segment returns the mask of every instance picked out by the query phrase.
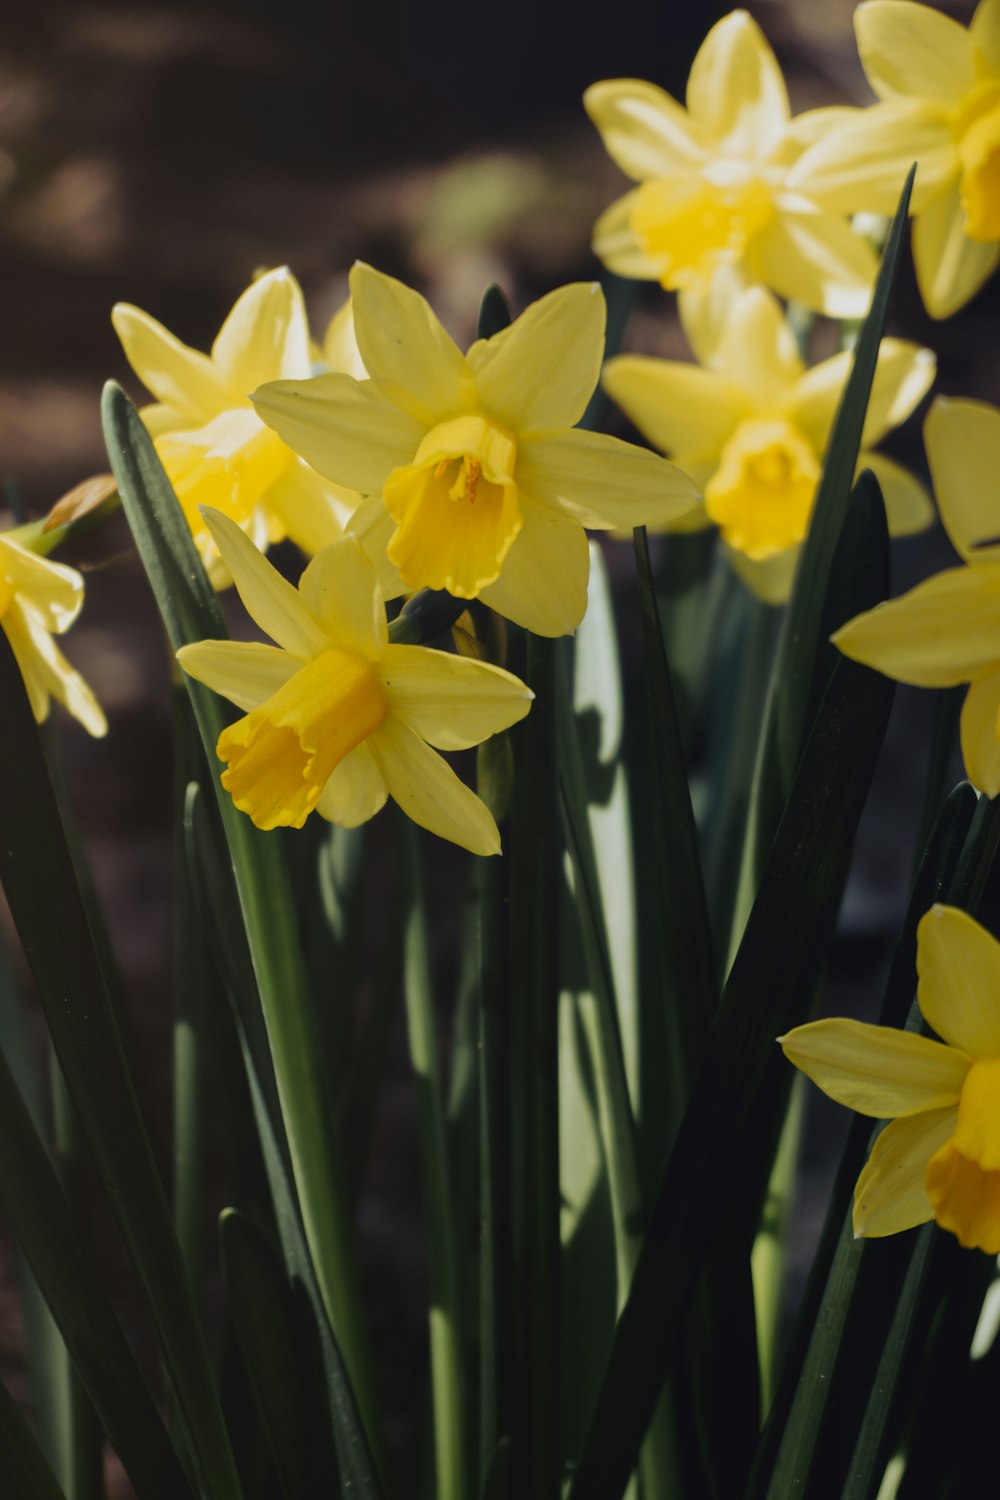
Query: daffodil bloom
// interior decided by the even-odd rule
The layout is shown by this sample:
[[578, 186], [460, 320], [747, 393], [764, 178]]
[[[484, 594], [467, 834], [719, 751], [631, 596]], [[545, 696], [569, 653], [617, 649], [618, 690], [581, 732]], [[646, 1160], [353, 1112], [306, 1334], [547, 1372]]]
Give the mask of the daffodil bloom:
[[510, 327], [461, 353], [419, 293], [365, 265], [356, 264], [350, 278], [357, 341], [369, 380], [360, 381], [342, 373], [267, 385], [253, 398], [258, 412], [286, 443], [329, 479], [367, 493], [349, 524], [376, 568], [386, 597], [427, 587], [468, 599], [479, 597], [494, 610], [539, 635], [557, 636], [575, 629], [585, 610], [590, 557], [584, 527], [661, 526], [691, 507], [698, 494], [690, 479], [658, 456], [610, 437], [575, 429], [597, 382], [604, 345], [605, 303], [597, 284], [567, 285], [532, 304]]
[[925, 422], [924, 437], [938, 506], [946, 533], [964, 562], [919, 584], [909, 592], [851, 620], [832, 637], [843, 653], [897, 680], [919, 686], [946, 687], [970, 683], [961, 715], [960, 739], [968, 779], [992, 797], [1000, 793], [1000, 741], [998, 737], [1000, 691], [1000, 411], [982, 402], [937, 398]]
[[491, 814], [435, 751], [468, 749], [516, 722], [527, 714], [533, 694], [518, 678], [498, 667], [422, 647], [389, 644], [383, 598], [373, 571], [355, 538], [346, 535], [325, 548], [306, 567], [297, 590], [277, 572], [238, 526], [223, 514], [207, 510], [204, 518], [249, 613], [276, 645], [211, 640], [181, 648], [177, 656], [184, 670], [246, 712], [220, 735], [216, 753], [228, 765], [221, 779], [236, 805], [260, 828], [300, 827], [314, 809], [331, 822], [352, 828], [375, 816], [390, 795], [416, 823], [483, 856], [500, 852], [499, 834]]
[[359, 496], [322, 480], [259, 421], [248, 397], [263, 380], [308, 376], [311, 370], [309, 335], [302, 291], [286, 267], [262, 275], [236, 301], [207, 356], [184, 345], [149, 315], [127, 304], [116, 304], [111, 317], [131, 366], [157, 400], [142, 413], [216, 587], [229, 583], [198, 507], [206, 504], [225, 511], [264, 546], [287, 535], [311, 554], [339, 535]]
[[892, 213], [912, 162], [919, 163], [910, 208], [914, 215], [913, 252], [918, 283], [929, 314], [946, 318], [968, 302], [1000, 262], [1000, 0], [981, 0], [968, 28], [934, 8], [902, 0], [869, 0], [855, 10], [855, 27], [862, 66], [879, 103], [856, 114], [809, 149], [793, 168], [790, 181], [832, 209]]
[[7, 636], [21, 672], [36, 721], [42, 722], [47, 718], [53, 696], [94, 736], [106, 734], [106, 720], [91, 689], [54, 644], [53, 635], [65, 633], [79, 615], [84, 599], [84, 583], [79, 571], [41, 556], [18, 543], [11, 535], [0, 535], [0, 624]]
[[623, 276], [658, 281], [668, 290], [703, 293], [721, 266], [741, 267], [748, 282], [759, 283], [834, 318], [863, 316], [875, 271], [874, 252], [841, 215], [816, 205], [806, 183], [790, 187], [790, 169], [814, 136], [840, 119], [841, 111], [816, 111], [792, 121], [784, 81], [773, 53], [753, 19], [740, 9], [714, 25], [694, 60], [688, 81], [685, 108], [653, 84], [629, 78], [593, 84], [584, 95], [585, 106], [615, 163], [639, 185], [606, 209], [594, 229], [594, 251], [609, 269]]
[[853, 1218], [855, 1236], [884, 1237], [932, 1220], [956, 1235], [963, 1246], [1000, 1254], [1000, 943], [962, 910], [937, 904], [921, 920], [917, 933], [918, 1004], [925, 1020], [940, 1039], [845, 1019], [824, 1020], [798, 1027], [779, 1040], [787, 1057], [834, 1100], [873, 1118], [891, 1120], [879, 1136], [855, 1188]]
[[[718, 338], [699, 341], [700, 365], [625, 355], [609, 360], [603, 378], [606, 390], [645, 436], [677, 461], [704, 489], [704, 502], [688, 512], [679, 525], [686, 529], [718, 524], [732, 564], [753, 590], [772, 603], [788, 598], [800, 545], [807, 532], [828, 438], [851, 364], [847, 351], [808, 369], [802, 361], [795, 338], [776, 299], [762, 288], [751, 288], [731, 298], [725, 316], [718, 319]], [[921, 484], [895, 461], [866, 450], [913, 411], [934, 379], [935, 358], [929, 349], [887, 338], [882, 343], [863, 435], [861, 466], [872, 468], [882, 486], [892, 532], [902, 534], [922, 529], [933, 520], [933, 508]]]

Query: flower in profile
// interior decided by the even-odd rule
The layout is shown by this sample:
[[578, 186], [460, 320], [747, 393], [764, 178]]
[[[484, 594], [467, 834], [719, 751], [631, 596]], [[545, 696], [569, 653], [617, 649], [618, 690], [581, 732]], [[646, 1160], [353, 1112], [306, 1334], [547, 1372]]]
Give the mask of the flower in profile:
[[941, 1039], [845, 1019], [822, 1020], [796, 1028], [779, 1040], [787, 1057], [834, 1100], [873, 1118], [891, 1121], [878, 1137], [855, 1188], [853, 1218], [855, 1236], [884, 1237], [932, 1220], [956, 1235], [963, 1246], [1000, 1254], [1000, 943], [962, 910], [937, 904], [921, 919], [917, 933], [918, 1003], [925, 1021]]
[[84, 596], [84, 582], [79, 572], [65, 565], [55, 563], [20, 544], [10, 533], [0, 536], [0, 624], [6, 634], [18, 664], [37, 723], [47, 718], [53, 696], [94, 736], [103, 736], [107, 729], [106, 719], [91, 689], [56, 646], [52, 636], [66, 632], [80, 613]]
[[905, 176], [914, 161], [919, 163], [910, 207], [914, 218], [913, 253], [918, 283], [927, 311], [935, 318], [947, 318], [970, 300], [1000, 262], [1000, 0], [981, 0], [968, 28], [932, 7], [903, 0], [869, 0], [856, 8], [855, 25], [861, 63], [878, 102], [816, 142], [793, 167], [790, 181], [835, 211], [893, 213]]
[[[669, 455], [704, 488], [704, 500], [681, 518], [684, 529], [718, 524], [732, 564], [754, 591], [771, 603], [788, 598], [800, 546], [806, 534], [823, 465], [824, 452], [852, 360], [846, 351], [808, 369], [799, 354], [795, 336], [774, 296], [758, 286], [731, 296], [711, 338], [703, 325], [697, 339], [698, 365], [640, 356], [620, 356], [607, 362], [603, 379], [606, 390], [644, 435]], [[933, 381], [936, 361], [931, 351], [907, 342], [886, 338], [881, 345], [864, 432], [860, 466], [872, 469], [882, 486], [891, 530], [898, 535], [920, 530], [933, 520], [933, 508], [921, 484], [894, 460], [867, 450], [913, 411]]]
[[585, 106], [616, 165], [639, 184], [605, 211], [594, 228], [594, 251], [609, 269], [625, 277], [656, 280], [666, 289], [702, 293], [722, 266], [741, 267], [747, 282], [762, 283], [788, 298], [836, 318], [864, 315], [875, 271], [874, 252], [841, 215], [816, 205], [805, 182], [792, 189], [788, 174], [804, 147], [845, 111], [815, 111], [792, 120], [782, 73], [766, 40], [748, 13], [738, 9], [711, 29], [693, 62], [684, 107], [654, 84], [628, 78], [593, 84], [584, 95]]
[[559, 636], [574, 629], [585, 611], [589, 560], [585, 527], [610, 529], [641, 524], [661, 525], [690, 508], [698, 493], [688, 477], [656, 455], [610, 437], [575, 428], [597, 384], [604, 344], [605, 304], [597, 284], [573, 284], [534, 302], [510, 327], [461, 353], [419, 293], [359, 262], [350, 277], [356, 336], [368, 381], [338, 373], [266, 385], [253, 397], [258, 412], [286, 443], [329, 479], [367, 493], [349, 524], [376, 568], [386, 597], [426, 587], [482, 600], [499, 613], [542, 636]]
[[228, 764], [221, 781], [237, 805], [259, 828], [301, 827], [313, 809], [331, 822], [352, 828], [374, 817], [390, 795], [417, 824], [480, 855], [499, 853], [500, 841], [494, 820], [480, 799], [461, 782], [437, 751], [473, 747], [526, 716], [533, 694], [519, 679], [498, 667], [422, 647], [389, 643], [382, 593], [356, 538], [345, 536], [325, 547], [306, 567], [297, 590], [277, 572], [238, 526], [223, 514], [209, 510], [204, 517], [248, 612], [276, 644], [205, 640], [177, 651], [183, 669], [246, 712], [219, 737], [216, 754]]
[[941, 687], [970, 684], [961, 714], [960, 739], [968, 779], [992, 797], [1000, 793], [1000, 741], [997, 736], [1000, 699], [1000, 410], [977, 401], [937, 398], [927, 417], [924, 429], [925, 444], [940, 515], [947, 534], [963, 562], [920, 583], [904, 595], [857, 616], [831, 637], [844, 654], [897, 680], [918, 686]]
[[221, 510], [247, 529], [261, 547], [287, 536], [311, 554], [339, 535], [359, 496], [324, 481], [288, 449], [257, 417], [248, 396], [263, 380], [309, 376], [311, 365], [308, 325], [301, 289], [287, 268], [279, 268], [259, 277], [239, 298], [224, 322], [208, 356], [184, 345], [148, 314], [128, 304], [116, 304], [111, 317], [131, 366], [157, 400], [141, 412], [216, 587], [229, 582], [198, 507], [206, 504]]

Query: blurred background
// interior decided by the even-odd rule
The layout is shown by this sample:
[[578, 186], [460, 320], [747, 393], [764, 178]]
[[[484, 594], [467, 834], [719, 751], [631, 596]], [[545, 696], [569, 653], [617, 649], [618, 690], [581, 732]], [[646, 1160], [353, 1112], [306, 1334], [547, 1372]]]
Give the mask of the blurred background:
[[[680, 95], [696, 48], [727, 6], [659, 0], [581, 0], [569, 10], [523, 0], [492, 7], [442, 0], [408, 6], [293, 0], [33, 1], [0, 16], [0, 477], [9, 498], [37, 515], [82, 478], [106, 468], [97, 409], [103, 380], [113, 376], [141, 398], [109, 323], [114, 301], [137, 303], [193, 347], [207, 348], [236, 297], [258, 269], [287, 263], [301, 280], [317, 333], [345, 296], [348, 266], [358, 256], [421, 287], [460, 342], [470, 340], [483, 285], [497, 280], [516, 309], [563, 281], [600, 274], [588, 247], [593, 220], [624, 186], [579, 103], [584, 87], [603, 76], [645, 76]], [[120, 517], [65, 557], [88, 573], [88, 604], [67, 645], [108, 711], [110, 737], [95, 743], [60, 714], [72, 786], [135, 1014], [140, 1084], [163, 1149], [167, 1126], [170, 1013], [170, 845], [169, 688], [159, 624]], [[405, 1063], [400, 1048], [397, 1084], [387, 1092], [361, 1225], [387, 1389], [402, 1452], [415, 1441], [423, 1350], [423, 1259]], [[897, 796], [863, 843], [835, 980], [858, 1009], [855, 971], [877, 972], [901, 898], [915, 829], [892, 824], [892, 805], [917, 806], [922, 773], [898, 735], [882, 780]], [[851, 0], [809, 5], [766, 0], [750, 5], [786, 70], [794, 111], [830, 102], [870, 102], [853, 41]], [[960, 317], [940, 326], [925, 319], [907, 266], [892, 327], [939, 353], [938, 390], [1000, 399], [995, 352], [1000, 299], [994, 284]], [[0, 1375], [23, 1396], [23, 1358], [9, 1244], [0, 1240]], [[631, 348], [685, 357], [669, 298], [647, 286], [628, 342]], [[897, 551], [897, 590], [942, 562], [941, 539], [909, 542]], [[911, 733], [924, 734], [929, 721], [917, 694], [899, 694]], [[921, 467], [918, 419], [889, 447]], [[972, 4], [939, 5], [967, 22]], [[108, 1233], [107, 1264], [120, 1254]]]

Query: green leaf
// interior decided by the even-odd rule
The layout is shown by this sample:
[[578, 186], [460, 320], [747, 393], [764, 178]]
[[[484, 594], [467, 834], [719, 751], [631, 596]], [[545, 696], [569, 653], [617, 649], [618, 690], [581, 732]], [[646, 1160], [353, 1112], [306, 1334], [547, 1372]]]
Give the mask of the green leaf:
[[25, 1420], [4, 1383], [0, 1381], [0, 1486], [4, 1493], [19, 1500], [67, 1500]]
[[783, 1059], [773, 1039], [801, 1019], [830, 943], [853, 836], [884, 734], [894, 687], [884, 679], [845, 661], [837, 665], [804, 753], [763, 876], [760, 887], [662, 1183], [633, 1280], [632, 1292], [620, 1319], [603, 1390], [571, 1492], [572, 1500], [617, 1500], [625, 1486], [662, 1383], [677, 1354], [685, 1312], [704, 1260], [714, 1243], [759, 1202], [771, 1163], [765, 1144], [773, 1132], [773, 1098], [781, 1083]]

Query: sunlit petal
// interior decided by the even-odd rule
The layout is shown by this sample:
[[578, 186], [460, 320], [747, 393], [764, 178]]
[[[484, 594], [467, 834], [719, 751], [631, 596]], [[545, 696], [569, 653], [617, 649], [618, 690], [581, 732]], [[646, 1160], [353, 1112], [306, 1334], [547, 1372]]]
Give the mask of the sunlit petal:
[[954, 907], [937, 904], [921, 918], [917, 931], [918, 1004], [929, 1025], [950, 1045], [977, 1057], [1000, 1057], [1000, 943], [967, 913]]
[[586, 613], [589, 568], [588, 538], [581, 524], [542, 505], [524, 501], [522, 530], [507, 556], [500, 578], [481, 592], [483, 602], [507, 618], [538, 635], [554, 637], [572, 632]]
[[631, 217], [640, 190], [634, 189], [610, 205], [599, 217], [594, 227], [592, 244], [594, 253], [610, 271], [624, 277], [656, 281], [660, 274], [660, 261], [646, 254], [636, 237]]
[[855, 28], [860, 58], [871, 86], [881, 98], [909, 97], [935, 100], [945, 105], [954, 105], [976, 82], [972, 41], [968, 30], [954, 19], [926, 4], [902, 3], [898, 0], [867, 0], [855, 10]]
[[964, 216], [957, 179], [937, 195], [915, 220], [913, 231], [913, 255], [918, 284], [925, 306], [932, 317], [942, 319], [950, 316], [966, 304], [979, 290], [1000, 262], [1000, 243], [972, 241], [964, 232]]
[[960, 567], [944, 571], [922, 583], [898, 599], [886, 602], [846, 623], [832, 638], [839, 649], [850, 657], [901, 681], [920, 686], [946, 687], [966, 682], [995, 668], [1000, 657], [1000, 569]]
[[892, 104], [859, 111], [837, 129], [827, 133], [803, 154], [789, 173], [788, 186], [838, 213], [864, 211], [894, 215], [909, 170], [916, 161], [917, 166], [910, 211], [919, 212], [958, 175], [959, 164], [954, 140], [943, 111], [920, 104]]
[[186, 673], [227, 699], [245, 712], [252, 710], [267, 699], [299, 669], [302, 661], [280, 648], [262, 643], [208, 640], [184, 646], [177, 651], [177, 658]]
[[780, 69], [760, 29], [745, 11], [735, 11], [716, 24], [710, 31], [693, 62], [687, 85], [687, 106], [696, 127], [705, 139], [719, 146], [730, 141], [738, 144], [744, 154], [758, 158], [766, 156], [779, 140], [789, 116], [788, 99]]
[[112, 321], [132, 368], [158, 401], [183, 414], [188, 421], [199, 423], [208, 421], [232, 403], [232, 394], [207, 356], [186, 346], [156, 320], [133, 305], [119, 303], [112, 310]]
[[233, 392], [243, 399], [267, 380], [306, 378], [310, 371], [309, 336], [304, 300], [298, 283], [287, 267], [280, 267], [258, 278], [241, 295], [227, 317], [213, 345], [212, 359], [221, 377]]
[[309, 564], [300, 578], [299, 590], [322, 630], [334, 644], [372, 660], [380, 658], [388, 639], [384, 605], [374, 570], [355, 536], [346, 536], [325, 547]]
[[232, 576], [241, 599], [249, 614], [269, 636], [288, 652], [307, 660], [325, 649], [329, 643], [297, 589], [281, 576], [238, 525], [218, 511], [206, 509], [204, 519], [224, 561]]
[[315, 810], [327, 820], [344, 827], [356, 827], [369, 820], [385, 805], [389, 790], [366, 741], [351, 750], [335, 769], [320, 794]]
[[[426, 300], [413, 289], [359, 261], [351, 270], [350, 278], [356, 338], [364, 366], [383, 394], [416, 422], [428, 427], [471, 406], [472, 388], [464, 356], [441, 325]], [[368, 490], [372, 485], [357, 485]]]
[[836, 1017], [799, 1026], [779, 1040], [786, 1056], [829, 1096], [842, 1105], [874, 1118], [905, 1116], [957, 1104], [972, 1059], [966, 1053], [916, 1033]]
[[494, 821], [485, 805], [457, 776], [436, 751], [430, 748], [404, 720], [391, 712], [366, 742], [391, 796], [411, 819], [432, 832], [480, 855], [500, 853], [500, 837]]
[[[955, 549], [968, 562], [991, 563], [1000, 558], [1000, 410], [977, 401], [937, 397], [924, 423], [925, 444], [941, 520]], [[980, 544], [991, 542], [997, 544], [987, 548]]]
[[866, 313], [877, 265], [874, 248], [858, 234], [838, 214], [786, 205], [754, 238], [748, 248], [749, 272], [784, 297], [835, 318], [858, 318]]
[[366, 493], [380, 488], [390, 470], [411, 460], [426, 430], [417, 419], [388, 400], [371, 382], [359, 382], [344, 374], [328, 374], [304, 381], [270, 382], [253, 394], [254, 406], [262, 420], [317, 471], [338, 484]]
[[864, 452], [859, 459], [858, 470], [869, 469], [879, 482], [885, 506], [890, 536], [898, 537], [911, 535], [929, 528], [935, 522], [935, 510], [929, 494], [921, 481], [897, 462], [880, 453]]
[[606, 391], [645, 437], [660, 450], [671, 455], [679, 453], [707, 460], [716, 458], [733, 428], [748, 414], [747, 396], [721, 375], [694, 365], [642, 356], [619, 356], [608, 361], [601, 380]]
[[679, 165], [691, 166], [702, 154], [694, 138], [686, 112], [674, 99], [653, 84], [631, 79], [618, 79], [596, 83], [587, 89], [583, 97], [584, 106], [600, 133], [606, 150], [627, 175], [638, 181], [665, 175]]
[[582, 430], [574, 430], [525, 444], [519, 452], [517, 474], [519, 487], [528, 498], [575, 518], [577, 523], [597, 530], [644, 525], [661, 528], [687, 511], [699, 498], [697, 487], [679, 468], [654, 454], [606, 435]]
[[606, 314], [605, 300], [597, 283], [576, 283], [558, 289], [533, 303], [510, 326], [488, 340], [478, 341], [468, 353], [481, 407], [504, 426], [522, 433], [557, 427], [571, 427], [580, 419], [598, 382], [603, 357]]
[[879, 1136], [855, 1187], [853, 1221], [854, 1235], [873, 1238], [888, 1236], [930, 1221], [934, 1216], [925, 1185], [927, 1166], [932, 1156], [951, 1137], [957, 1118], [957, 1107], [953, 1106], [889, 1122]]
[[384, 655], [379, 674], [394, 712], [403, 718], [431, 745], [440, 750], [455, 751], [468, 748], [511, 726], [527, 714], [533, 695], [522, 681], [497, 666], [416, 646], [389, 645]]

